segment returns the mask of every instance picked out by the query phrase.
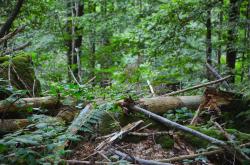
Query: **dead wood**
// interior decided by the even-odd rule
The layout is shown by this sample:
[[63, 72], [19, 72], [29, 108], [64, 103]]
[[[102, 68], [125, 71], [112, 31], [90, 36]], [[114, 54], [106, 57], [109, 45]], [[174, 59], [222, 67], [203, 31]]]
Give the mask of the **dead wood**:
[[124, 153], [120, 151], [114, 149], [110, 149], [110, 152], [114, 154], [119, 156], [122, 159], [124, 159], [131, 162], [136, 164], [151, 165], [173, 165], [169, 163], [165, 163], [152, 160], [147, 160], [135, 157], [132, 156]]
[[66, 122], [66, 123], [71, 122], [74, 118], [78, 111], [77, 109], [71, 106], [65, 105], [60, 108], [59, 109], [59, 113], [55, 116], [58, 118]]
[[115, 165], [119, 164], [119, 161], [115, 162], [111, 162], [97, 161], [89, 161], [75, 160], [65, 160], [61, 162], [66, 162], [67, 164], [68, 165], [84, 165], [88, 164], [92, 165], [95, 164], [99, 164], [103, 165], [104, 164], [111, 165]]
[[25, 29], [25, 26], [22, 26], [16, 29], [12, 32], [8, 33], [8, 34], [1, 38], [0, 39], [0, 44], [1, 44], [9, 39], [13, 37], [17, 34], [21, 32]]
[[109, 146], [110, 146], [118, 140], [122, 138], [128, 134], [129, 132], [133, 130], [141, 124], [144, 122], [141, 120], [138, 121], [130, 124], [129, 124], [122, 128], [121, 130], [114, 133], [113, 134], [113, 135], [109, 137], [99, 144], [95, 149], [95, 150], [99, 151]]
[[194, 136], [195, 136], [213, 144], [221, 147], [228, 151], [230, 154], [235, 155], [236, 155], [236, 157], [239, 161], [246, 160], [250, 160], [247, 156], [243, 154], [240, 150], [233, 145], [228, 144], [225, 142], [209, 136], [200, 132], [187, 127], [172, 121], [151, 112], [138, 106], [134, 105], [132, 100], [127, 100], [127, 103], [125, 108], [128, 109], [138, 112], [140, 112], [153, 119], [159, 122], [168, 127], [176, 129], [193, 135]]
[[225, 82], [225, 80], [230, 78], [232, 76], [229, 76], [231, 75], [227, 76], [223, 78], [221, 77], [220, 79], [213, 81], [208, 82], [203, 84], [196, 85], [192, 87], [184, 89], [177, 91], [172, 92], [164, 95], [165, 96], [170, 96], [178, 94], [189, 91], [196, 89], [203, 88], [201, 87], [206, 87], [210, 85], [216, 84], [221, 82]]
[[5, 55], [3, 56], [8, 55], [16, 51], [18, 51], [22, 50], [31, 45], [31, 42], [26, 42], [28, 43], [25, 43], [21, 45], [19, 45], [19, 46], [12, 49], [4, 52], [3, 55]]
[[4, 100], [0, 101], [0, 113], [9, 112], [17, 112], [23, 110], [25, 110], [29, 108], [50, 108], [52, 109], [58, 106], [59, 105], [59, 101], [57, 97], [51, 96], [45, 96], [47, 97], [43, 97], [25, 98], [21, 98], [17, 100], [9, 99]]
[[[222, 77], [210, 64], [206, 63], [206, 66], [213, 75], [218, 79], [222, 79]], [[224, 81], [222, 82], [225, 87], [229, 90], [231, 89], [229, 85], [226, 80], [222, 80]]]
[[[199, 156], [207, 156], [217, 154], [221, 154], [225, 152], [225, 150], [223, 149], [219, 149], [212, 151], [208, 151], [195, 154], [187, 155], [181, 155], [179, 156], [166, 159], [157, 160], [157, 161], [164, 162], [173, 162], [171, 163], [179, 161], [186, 159], [191, 159], [195, 158]], [[246, 147], [250, 146], [250, 143], [246, 143], [239, 146], [242, 148], [242, 147]]]
[[171, 96], [165, 96], [167, 97], [162, 97], [144, 98], [140, 99], [137, 102], [140, 107], [143, 107], [147, 109], [152, 112], [159, 114], [162, 114], [169, 110], [177, 109], [183, 107], [187, 107], [191, 109], [197, 109], [201, 102], [202, 102], [203, 98], [202, 96], [181, 96], [177, 97]]
[[[27, 126], [32, 123], [27, 119], [4, 119], [0, 121], [0, 132], [4, 133], [13, 132], [18, 130]], [[57, 120], [61, 120], [67, 123], [72, 121], [73, 120], [75, 116], [78, 111], [78, 110], [73, 107], [69, 106], [63, 106], [58, 109], [59, 113], [55, 117], [59, 119]]]
[[30, 124], [30, 121], [27, 119], [4, 119], [0, 121], [0, 132], [12, 132], [22, 128], [25, 127]]

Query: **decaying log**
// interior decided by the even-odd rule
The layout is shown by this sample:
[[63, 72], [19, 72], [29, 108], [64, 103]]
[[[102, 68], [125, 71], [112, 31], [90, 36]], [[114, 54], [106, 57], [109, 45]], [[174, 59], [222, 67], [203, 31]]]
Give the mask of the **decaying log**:
[[167, 119], [163, 117], [153, 113], [140, 107], [133, 104], [133, 101], [128, 99], [127, 102], [126, 107], [124, 108], [138, 112], [140, 112], [153, 119], [159, 122], [168, 127], [176, 129], [193, 135], [204, 140], [213, 144], [221, 147], [228, 151], [230, 154], [235, 155], [236, 155], [236, 157], [239, 161], [246, 160], [250, 160], [246, 155], [239, 150], [236, 146], [230, 145], [223, 141], [209, 136], [200, 132], [187, 127], [172, 121]]
[[203, 84], [201, 84], [188, 88], [177, 91], [172, 92], [164, 95], [165, 96], [170, 96], [178, 94], [189, 91], [196, 89], [203, 88], [201, 87], [206, 87], [210, 85], [216, 84], [221, 82], [225, 82], [225, 80], [230, 78], [231, 77], [230, 75], [223, 78], [221, 76], [220, 79], [213, 81], [208, 82]]
[[27, 119], [4, 119], [0, 121], [0, 132], [12, 132], [22, 128], [25, 127], [30, 124], [30, 121]]
[[[199, 156], [207, 156], [217, 154], [221, 154], [226, 151], [223, 149], [218, 149], [216, 150], [203, 152], [195, 154], [189, 155], [181, 155], [179, 156], [166, 159], [157, 160], [157, 161], [162, 162], [169, 162], [171, 163], [184, 160], [185, 159], [191, 159], [195, 158]], [[250, 146], [250, 143], [246, 143], [239, 146], [242, 148], [242, 147], [246, 147]]]
[[59, 101], [57, 97], [49, 96], [45, 96], [47, 97], [40, 97], [28, 98], [12, 99], [8, 99], [0, 101], [0, 113], [9, 112], [16, 112], [30, 108], [56, 108], [59, 103]]
[[138, 121], [130, 124], [129, 124], [122, 128], [121, 130], [114, 133], [113, 133], [111, 137], [109, 137], [99, 144], [99, 145], [94, 149], [98, 151], [104, 149], [104, 148], [109, 146], [116, 142], [119, 138], [120, 139], [125, 136], [131, 131], [132, 131], [141, 124], [144, 122], [141, 120]]
[[167, 96], [165, 97], [159, 97], [147, 98], [143, 98], [141, 99], [137, 102], [140, 107], [143, 107], [147, 109], [152, 112], [159, 114], [162, 114], [169, 110], [177, 109], [183, 107], [187, 107], [191, 109], [197, 109], [200, 104], [203, 100], [203, 97], [201, 96], [181, 96], [177, 97], [171, 96]]
[[114, 149], [110, 149], [110, 152], [114, 154], [119, 156], [122, 159], [124, 159], [131, 162], [136, 164], [151, 165], [173, 165], [169, 163], [165, 163], [152, 160], [147, 160], [135, 157], [132, 156], [119, 151]]
[[[27, 126], [32, 123], [27, 119], [4, 119], [0, 121], [0, 132], [4, 134], [9, 132], [13, 132], [18, 130]], [[64, 105], [65, 106], [60, 107], [58, 111], [60, 112], [54, 117], [58, 118], [58, 120], [61, 120], [67, 123], [72, 121], [73, 120], [75, 116], [78, 111], [78, 110], [73, 107]]]

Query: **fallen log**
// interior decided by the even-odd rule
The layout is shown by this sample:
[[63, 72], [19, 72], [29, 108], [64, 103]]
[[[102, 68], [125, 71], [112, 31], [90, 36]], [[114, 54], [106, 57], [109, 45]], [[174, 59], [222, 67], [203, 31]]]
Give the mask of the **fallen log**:
[[250, 160], [248, 156], [241, 152], [236, 146], [230, 145], [223, 141], [209, 136], [198, 131], [194, 130], [190, 128], [177, 123], [167, 119], [163, 117], [153, 113], [138, 106], [134, 105], [133, 100], [128, 99], [126, 103], [124, 104], [126, 105], [125, 108], [131, 110], [138, 112], [140, 112], [153, 119], [159, 122], [168, 127], [176, 129], [193, 135], [194, 136], [204, 140], [208, 142], [221, 147], [228, 151], [230, 154], [235, 155], [236, 155], [236, 157], [239, 161], [246, 160]]
[[4, 119], [0, 121], [0, 132], [13, 132], [24, 127], [25, 127], [30, 124], [30, 121], [27, 119]]
[[121, 159], [125, 159], [126, 160], [136, 164], [151, 165], [173, 165], [169, 163], [165, 163], [152, 160], [147, 160], [135, 157], [132, 157], [132, 156], [119, 151], [114, 149], [110, 149], [110, 152], [114, 154], [119, 156]]
[[138, 121], [130, 124], [129, 124], [124, 127], [119, 131], [116, 132], [112, 134], [113, 135], [109, 137], [99, 144], [95, 149], [97, 151], [101, 150], [107, 147], [112, 145], [114, 143], [119, 139], [120, 139], [125, 136], [131, 131], [132, 131], [141, 124], [144, 122], [141, 120]]
[[147, 109], [152, 112], [159, 114], [162, 114], [169, 110], [177, 109], [182, 107], [186, 107], [192, 109], [197, 109], [200, 104], [203, 100], [203, 96], [181, 96], [177, 97], [171, 96], [168, 96], [164, 97], [160, 97], [146, 98], [138, 99], [140, 100], [136, 102], [138, 105], [139, 106]]
[[53, 109], [59, 105], [59, 100], [57, 97], [51, 96], [47, 96], [45, 97], [41, 97], [27, 98], [7, 99], [0, 101], [0, 113], [11, 112], [17, 112], [19, 111], [26, 110], [29, 108], [48, 108]]
[[[5, 134], [7, 133], [16, 131], [27, 126], [32, 123], [27, 119], [4, 119], [0, 121], [0, 132], [1, 134]], [[74, 118], [78, 110], [70, 106], [66, 106], [64, 105], [58, 109], [59, 113], [54, 117], [58, 118], [58, 120], [61, 120], [65, 122], [66, 123], [71, 122]]]

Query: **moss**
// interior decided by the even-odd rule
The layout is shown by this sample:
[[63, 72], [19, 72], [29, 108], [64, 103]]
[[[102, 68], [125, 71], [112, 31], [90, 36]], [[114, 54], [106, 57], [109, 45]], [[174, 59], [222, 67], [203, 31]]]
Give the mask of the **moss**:
[[4, 62], [9, 60], [10, 57], [8, 56], [2, 56], [4, 57], [0, 57], [0, 64]]
[[161, 145], [163, 147], [161, 148], [167, 149], [171, 149], [174, 145], [174, 140], [170, 137], [167, 135], [163, 135], [165, 136], [160, 136], [156, 137], [156, 143]]
[[[209, 143], [206, 141], [200, 138], [194, 136], [190, 134], [184, 133], [186, 134], [180, 133], [185, 139], [185, 140], [191, 144], [196, 147], [207, 147]], [[215, 138], [221, 140], [226, 140], [224, 136], [220, 131], [211, 129], [204, 128], [192, 126], [189, 126], [189, 128], [191, 128], [207, 135]], [[243, 133], [238, 131], [234, 129], [226, 129], [226, 133], [227, 132], [235, 137], [235, 141], [242, 143], [249, 141], [250, 137], [250, 134]]]
[[[24, 55], [20, 55], [12, 58], [11, 62], [12, 60], [11, 67], [12, 65], [11, 72], [11, 83], [15, 88], [20, 89], [29, 90], [31, 95], [33, 89], [34, 81], [35, 83], [35, 90], [34, 92], [36, 96], [40, 95], [41, 90], [40, 83], [36, 78], [34, 70], [32, 65], [32, 61], [30, 56], [25, 54]], [[0, 62], [0, 78], [7, 80], [9, 79], [8, 72], [9, 65], [10, 65], [8, 56], [4, 56], [6, 57], [1, 57]]]
[[108, 134], [113, 132], [116, 130], [120, 130], [120, 127], [123, 127], [130, 123], [135, 122], [139, 120], [143, 120], [144, 122], [143, 126], [144, 125], [148, 125], [146, 124], [152, 123], [150, 126], [150, 128], [152, 128], [156, 130], [168, 130], [168, 128], [161, 124], [149, 118], [144, 116], [143, 114], [135, 113], [128, 115], [124, 114], [121, 110], [120, 112], [109, 112], [109, 114], [106, 113], [102, 118], [102, 119], [99, 130], [102, 135]]

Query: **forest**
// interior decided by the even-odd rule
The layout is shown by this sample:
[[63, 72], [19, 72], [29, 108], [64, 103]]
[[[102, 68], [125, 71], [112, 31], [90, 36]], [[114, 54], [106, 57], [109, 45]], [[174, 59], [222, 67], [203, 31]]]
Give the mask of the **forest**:
[[250, 165], [250, 0], [0, 0], [0, 161], [1, 165], [13, 164], [18, 165], [55, 164], [80, 165], [85, 164], [124, 165], [128, 164], [155, 165]]

